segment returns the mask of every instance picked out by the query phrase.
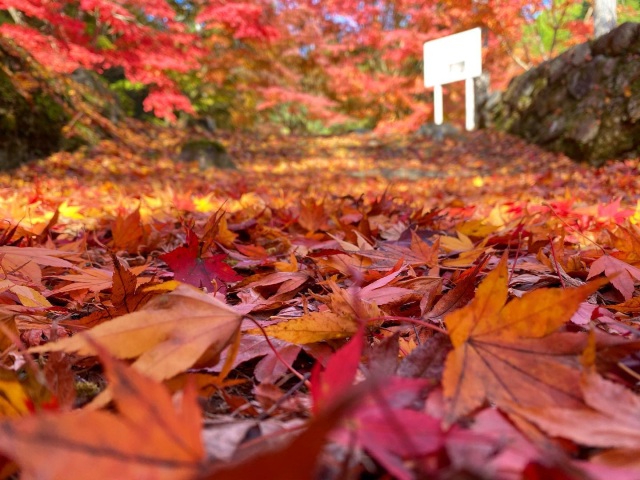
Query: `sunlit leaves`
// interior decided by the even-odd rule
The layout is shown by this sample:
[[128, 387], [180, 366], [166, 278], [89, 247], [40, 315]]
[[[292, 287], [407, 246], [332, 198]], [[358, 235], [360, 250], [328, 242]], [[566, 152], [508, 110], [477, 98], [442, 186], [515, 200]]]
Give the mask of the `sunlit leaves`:
[[482, 405], [487, 400], [500, 405], [510, 402], [532, 406], [560, 405], [575, 406], [580, 404], [580, 397], [576, 393], [580, 373], [577, 357], [586, 344], [585, 338], [577, 334], [552, 333], [570, 319], [582, 301], [599, 287], [601, 283], [570, 289], [540, 289], [507, 303], [507, 262], [504, 258], [479, 286], [474, 300], [463, 308], [448, 315], [445, 319], [454, 349], [448, 356], [443, 381], [443, 386], [448, 405], [447, 421], [452, 422]]

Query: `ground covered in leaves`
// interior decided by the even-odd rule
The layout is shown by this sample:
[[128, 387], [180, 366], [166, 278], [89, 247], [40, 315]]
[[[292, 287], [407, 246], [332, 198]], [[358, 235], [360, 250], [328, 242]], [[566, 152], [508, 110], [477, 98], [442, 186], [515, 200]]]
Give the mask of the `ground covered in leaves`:
[[437, 142], [419, 137], [378, 138], [371, 135], [318, 138], [231, 136], [224, 139], [239, 169], [222, 171], [174, 161], [179, 132], [161, 130], [132, 134], [127, 145], [108, 142], [72, 154], [63, 152], [0, 177], [0, 267], [0, 345], [3, 367], [0, 371], [0, 438], [4, 479], [20, 470], [23, 478], [158, 478], [213, 479], [236, 478], [493, 478], [640, 478], [639, 318], [640, 246], [639, 161], [630, 160], [592, 169], [494, 132], [478, 132]]

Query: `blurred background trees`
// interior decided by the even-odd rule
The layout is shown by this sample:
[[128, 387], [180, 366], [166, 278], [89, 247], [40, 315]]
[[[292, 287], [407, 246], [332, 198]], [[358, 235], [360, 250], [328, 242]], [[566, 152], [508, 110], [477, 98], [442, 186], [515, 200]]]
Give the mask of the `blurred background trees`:
[[[285, 132], [332, 133], [364, 128], [382, 131], [413, 131], [431, 119], [431, 93], [422, 86], [422, 44], [429, 40], [478, 26], [483, 27], [485, 69], [490, 73], [493, 88], [504, 88], [510, 78], [593, 36], [594, 14], [602, 4], [579, 0], [498, 1], [494, 0], [379, 0], [368, 2], [352, 0], [256, 0], [252, 1], [154, 0], [0, 0], [0, 48], [23, 54], [49, 72], [49, 85], [80, 69], [94, 73], [119, 104], [118, 108], [127, 115], [152, 120], [192, 122], [199, 117], [204, 127], [258, 128], [273, 124]], [[640, 18], [640, 0], [617, 1], [618, 22]], [[462, 91], [454, 84], [448, 97], [454, 117]], [[117, 123], [119, 116], [102, 114], [106, 121]]]

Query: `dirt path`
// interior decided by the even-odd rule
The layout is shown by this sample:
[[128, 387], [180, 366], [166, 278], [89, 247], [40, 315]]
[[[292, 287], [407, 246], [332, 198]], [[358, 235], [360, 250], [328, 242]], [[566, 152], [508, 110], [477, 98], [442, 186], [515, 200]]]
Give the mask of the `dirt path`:
[[6, 219], [36, 223], [45, 221], [59, 205], [61, 217], [93, 227], [101, 217], [115, 215], [119, 209], [130, 210], [139, 206], [150, 215], [174, 219], [179, 211], [207, 213], [222, 208], [242, 208], [241, 200], [266, 205], [298, 204], [301, 198], [360, 197], [373, 201], [385, 193], [398, 203], [415, 208], [472, 208], [478, 216], [486, 215], [497, 205], [509, 204], [521, 206], [551, 201], [562, 202], [568, 208], [590, 208], [619, 199], [631, 208], [635, 205], [640, 187], [637, 160], [611, 164], [599, 169], [574, 163], [565, 157], [546, 152], [512, 137], [490, 132], [481, 131], [438, 142], [419, 137], [378, 138], [370, 134], [335, 137], [274, 137], [228, 136], [225, 141], [240, 167], [238, 171], [198, 170], [197, 166], [175, 163], [160, 137], [148, 145], [158, 154], [128, 150], [108, 141], [88, 151], [58, 154], [0, 177], [0, 187], [5, 192], [0, 205]]

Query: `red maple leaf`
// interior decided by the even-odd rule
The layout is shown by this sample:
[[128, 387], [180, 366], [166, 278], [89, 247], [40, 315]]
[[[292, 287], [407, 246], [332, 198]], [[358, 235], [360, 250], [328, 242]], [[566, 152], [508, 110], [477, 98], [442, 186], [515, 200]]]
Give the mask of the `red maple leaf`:
[[203, 258], [199, 240], [197, 236], [191, 229], [187, 229], [187, 239], [186, 246], [181, 246], [159, 257], [166, 262], [174, 273], [174, 279], [200, 288], [204, 287], [208, 289], [213, 285], [214, 290], [221, 293], [226, 293], [227, 287], [226, 282], [234, 282], [243, 279], [225, 261], [227, 254], [216, 254]]

